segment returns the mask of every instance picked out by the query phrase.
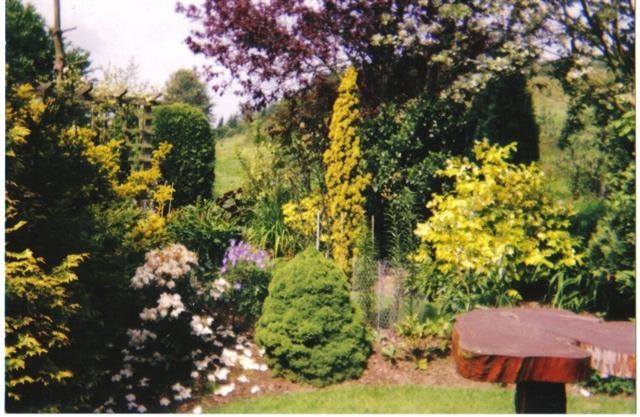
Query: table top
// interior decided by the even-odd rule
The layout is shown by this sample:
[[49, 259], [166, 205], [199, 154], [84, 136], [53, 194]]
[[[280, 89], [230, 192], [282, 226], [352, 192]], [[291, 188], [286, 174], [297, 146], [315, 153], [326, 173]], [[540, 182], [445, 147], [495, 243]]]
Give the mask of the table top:
[[628, 378], [635, 378], [635, 324], [631, 322], [604, 322], [593, 316], [579, 315], [568, 311], [548, 308], [495, 308], [491, 309], [480, 309], [458, 316], [454, 326], [452, 348], [458, 372], [465, 377], [479, 381], [513, 383], [527, 381], [566, 383], [579, 381], [587, 377], [591, 366], [603, 376], [613, 375]]

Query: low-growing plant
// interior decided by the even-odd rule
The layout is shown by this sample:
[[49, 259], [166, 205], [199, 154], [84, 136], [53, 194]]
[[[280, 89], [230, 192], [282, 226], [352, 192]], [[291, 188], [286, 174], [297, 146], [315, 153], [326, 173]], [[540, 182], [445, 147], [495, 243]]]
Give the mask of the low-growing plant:
[[267, 252], [253, 248], [250, 244], [240, 241], [231, 240], [229, 248], [225, 252], [221, 274], [231, 287], [227, 294], [227, 298], [231, 305], [234, 328], [238, 331], [245, 331], [251, 329], [261, 314], [263, 303], [268, 293], [268, 286], [271, 279], [271, 272], [269, 266], [270, 257]]
[[448, 345], [452, 327], [450, 321], [443, 316], [433, 319], [421, 320], [417, 314], [408, 316], [399, 324], [395, 326], [398, 334], [402, 340], [400, 346], [405, 357], [413, 361], [417, 369], [423, 370], [427, 368], [428, 362], [433, 356], [446, 352]]
[[621, 394], [629, 396], [635, 394], [636, 388], [634, 379], [628, 379], [611, 376], [607, 378], [601, 377], [597, 373], [593, 372], [588, 379], [580, 384], [591, 391], [598, 394], [606, 394], [610, 396], [621, 395]]
[[360, 312], [350, 299], [350, 291], [347, 278], [339, 268], [313, 248], [309, 248], [275, 270], [264, 305], [262, 315], [256, 327], [256, 342], [265, 349], [267, 361], [276, 374], [283, 375], [292, 380], [307, 382], [316, 386], [322, 386], [360, 376], [367, 362], [371, 349], [369, 337], [362, 323]]

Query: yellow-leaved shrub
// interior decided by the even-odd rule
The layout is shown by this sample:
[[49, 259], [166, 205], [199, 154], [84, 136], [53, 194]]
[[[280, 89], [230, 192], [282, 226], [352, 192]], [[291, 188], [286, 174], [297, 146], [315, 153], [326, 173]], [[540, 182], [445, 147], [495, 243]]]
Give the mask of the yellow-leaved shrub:
[[[552, 200], [546, 191], [544, 173], [535, 165], [516, 165], [508, 162], [508, 158], [515, 151], [515, 142], [502, 148], [484, 141], [475, 143], [474, 151], [476, 162], [458, 157], [448, 160], [446, 167], [438, 174], [455, 179], [454, 188], [448, 192], [434, 196], [427, 206], [433, 214], [427, 221], [418, 224], [415, 232], [423, 243], [415, 258], [418, 262], [435, 263], [440, 272], [460, 281], [460, 285], [466, 288], [501, 288], [501, 295], [513, 300], [520, 299], [516, 283], [524, 281], [549, 280], [556, 271], [578, 265], [581, 261], [581, 255], [576, 251], [579, 241], [569, 233], [571, 209], [564, 204]], [[477, 283], [483, 281], [487, 286], [475, 287]]]
[[[5, 387], [7, 396], [10, 401], [22, 401], [24, 391], [36, 386], [44, 387], [58, 383], [73, 376], [72, 372], [57, 365], [50, 352], [69, 344], [70, 330], [67, 323], [69, 318], [80, 306], [69, 299], [68, 285], [78, 279], [73, 270], [85, 259], [86, 254], [70, 255], [48, 273], [43, 269], [44, 261], [33, 254], [31, 250], [27, 249], [20, 252], [6, 251], [5, 256], [5, 372]], [[18, 214], [8, 200], [7, 218], [13, 218]], [[6, 229], [8, 234], [17, 230], [25, 223], [21, 221]]]
[[329, 131], [329, 147], [322, 156], [326, 168], [325, 175], [325, 183], [327, 191], [326, 201], [327, 213], [329, 221], [330, 238], [332, 254], [337, 265], [344, 271], [349, 270], [349, 261], [353, 253], [353, 248], [365, 215], [363, 206], [365, 202], [363, 194], [371, 179], [371, 175], [364, 173], [360, 142], [356, 130], [360, 114], [358, 108], [359, 104], [357, 84], [357, 71], [351, 66], [343, 75], [338, 91], [338, 96], [333, 107]]

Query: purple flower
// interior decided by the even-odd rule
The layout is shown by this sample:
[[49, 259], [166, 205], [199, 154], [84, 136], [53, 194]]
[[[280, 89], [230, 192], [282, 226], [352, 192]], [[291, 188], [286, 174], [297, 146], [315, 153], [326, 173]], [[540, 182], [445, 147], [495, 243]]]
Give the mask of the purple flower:
[[242, 284], [238, 282], [236, 282], [233, 287], [234, 287], [235, 290], [240, 290], [242, 288]]
[[230, 245], [225, 252], [220, 271], [221, 274], [225, 274], [229, 267], [234, 267], [241, 261], [252, 263], [259, 268], [264, 270], [266, 266], [266, 262], [270, 259], [269, 254], [263, 250], [253, 248], [248, 242], [232, 240], [230, 240]]

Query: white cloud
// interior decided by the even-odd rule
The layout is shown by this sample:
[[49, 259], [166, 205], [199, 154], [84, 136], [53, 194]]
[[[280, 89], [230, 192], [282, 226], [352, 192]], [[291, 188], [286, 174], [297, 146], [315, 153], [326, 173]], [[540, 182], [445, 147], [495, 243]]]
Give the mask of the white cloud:
[[[90, 51], [93, 68], [106, 67], [110, 64], [117, 67], [126, 67], [133, 59], [138, 66], [140, 79], [158, 87], [162, 87], [172, 72], [182, 68], [198, 67], [205, 62], [203, 58], [192, 53], [184, 42], [190, 31], [190, 22], [182, 15], [175, 12], [176, 0], [61, 0], [61, 24], [63, 29], [75, 27], [76, 29], [65, 33], [65, 38], [75, 45]], [[218, 96], [209, 91], [215, 104], [214, 113], [216, 117], [227, 117], [237, 112], [239, 99], [230, 93], [223, 96]], [[49, 26], [53, 20], [53, 0], [28, 0], [45, 19]]]

